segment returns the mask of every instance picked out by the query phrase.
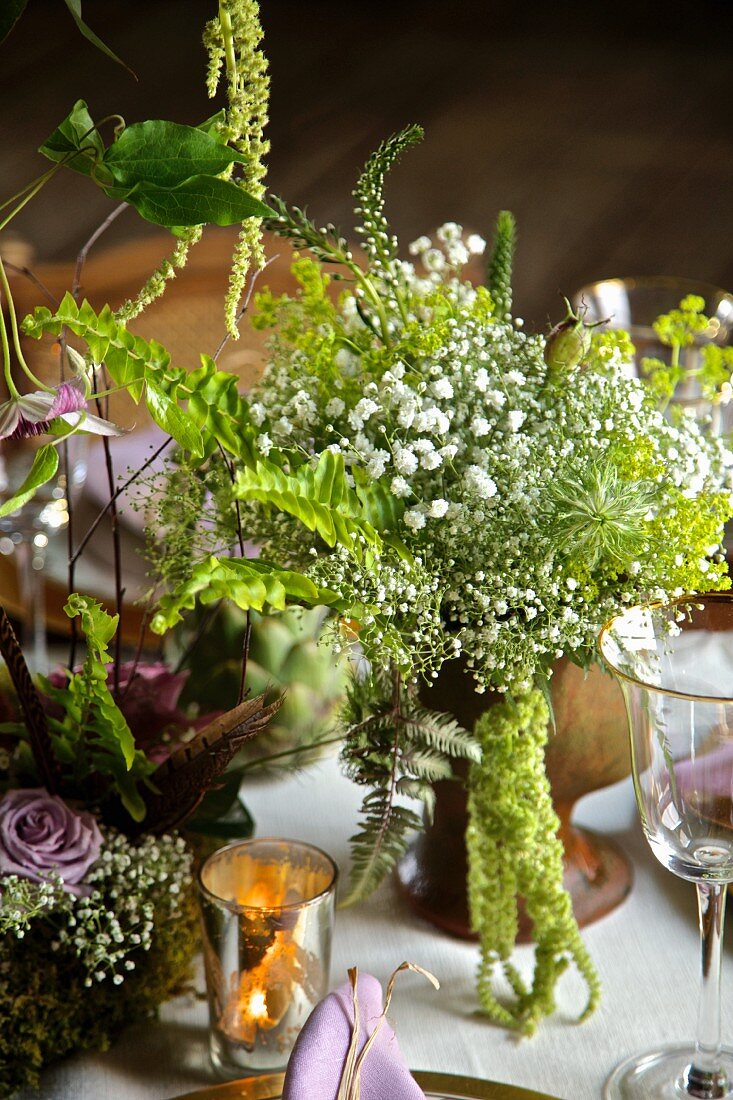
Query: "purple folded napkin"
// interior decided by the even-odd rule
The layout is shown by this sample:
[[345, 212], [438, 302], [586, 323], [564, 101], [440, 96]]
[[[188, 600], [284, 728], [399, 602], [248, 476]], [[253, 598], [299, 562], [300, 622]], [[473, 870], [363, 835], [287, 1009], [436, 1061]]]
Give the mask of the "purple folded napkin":
[[[353, 1033], [354, 1017], [353, 989], [350, 983], [346, 983], [326, 997], [314, 1010], [304, 1026], [295, 1044], [287, 1069], [282, 1100], [336, 1100]], [[382, 987], [375, 977], [367, 973], [358, 975], [356, 989], [359, 1005], [359, 1052], [379, 1024], [377, 1037], [365, 1057], [361, 1071], [361, 1085], [360, 1100], [425, 1100], [425, 1095], [411, 1076], [393, 1030], [386, 1020], [379, 1022], [383, 1009]]]

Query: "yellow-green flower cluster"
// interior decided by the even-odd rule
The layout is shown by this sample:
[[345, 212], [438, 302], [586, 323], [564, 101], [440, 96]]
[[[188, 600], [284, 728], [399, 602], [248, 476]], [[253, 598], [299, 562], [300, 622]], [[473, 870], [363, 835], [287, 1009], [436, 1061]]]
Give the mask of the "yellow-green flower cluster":
[[[264, 198], [266, 167], [264, 159], [269, 151], [269, 142], [263, 134], [267, 123], [270, 84], [267, 59], [260, 47], [263, 35], [259, 17], [259, 6], [256, 0], [220, 0], [218, 16], [207, 24], [203, 40], [209, 54], [208, 91], [211, 98], [215, 95], [225, 62], [228, 106], [219, 128], [222, 137], [246, 157], [240, 181], [249, 194], [259, 199]], [[237, 313], [248, 273], [252, 267], [259, 268], [264, 262], [260, 219], [252, 218], [243, 223], [235, 251], [225, 306], [227, 328], [232, 337], [238, 338]]]
[[[505, 701], [489, 708], [476, 725], [475, 734], [483, 753], [483, 763], [473, 764], [469, 774], [469, 823], [467, 834], [469, 900], [474, 930], [479, 933], [481, 953], [478, 988], [482, 1009], [493, 1021], [531, 1035], [540, 1019], [554, 1011], [556, 982], [571, 961], [575, 963], [588, 988], [589, 996], [581, 1018], [587, 1017], [595, 1008], [601, 993], [598, 977], [581, 939], [569, 896], [563, 888], [563, 844], [556, 834], [559, 827], [543, 762], [550, 714], [541, 692], [534, 690], [510, 703]], [[511, 962], [518, 931], [518, 900], [520, 896], [532, 924], [535, 946], [535, 971], [530, 985]], [[515, 998], [503, 1003], [496, 995], [494, 981], [496, 967], [501, 967]]]

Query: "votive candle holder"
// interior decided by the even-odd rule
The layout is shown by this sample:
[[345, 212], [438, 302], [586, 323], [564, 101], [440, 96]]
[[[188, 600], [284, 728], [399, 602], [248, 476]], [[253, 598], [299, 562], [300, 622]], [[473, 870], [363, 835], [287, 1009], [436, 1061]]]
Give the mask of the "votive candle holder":
[[284, 1068], [299, 1031], [313, 1008], [327, 994], [338, 869], [332, 858], [316, 847], [299, 841], [279, 838], [257, 838], [224, 846], [206, 859], [199, 870], [199, 890], [210, 1025], [210, 1055], [217, 1074], [228, 1079]]

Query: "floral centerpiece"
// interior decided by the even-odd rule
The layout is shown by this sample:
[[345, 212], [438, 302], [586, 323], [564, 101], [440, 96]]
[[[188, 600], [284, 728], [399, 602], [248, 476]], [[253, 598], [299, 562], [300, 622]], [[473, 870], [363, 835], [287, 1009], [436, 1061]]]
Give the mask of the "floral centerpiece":
[[[646, 387], [626, 370], [631, 350], [624, 335], [592, 334], [572, 315], [548, 338], [527, 332], [511, 315], [512, 217], [500, 215], [485, 287], [471, 285], [462, 270], [486, 245], [451, 222], [410, 246], [415, 263], [403, 256], [384, 216], [384, 174], [422, 134], [415, 125], [386, 141], [369, 160], [355, 190], [360, 252], [329, 224], [322, 228], [276, 196], [263, 201], [267, 77], [255, 0], [222, 0], [206, 31], [212, 95], [223, 76], [228, 105], [196, 129], [158, 121], [117, 127], [109, 145], [81, 100], [41, 148], [54, 166], [12, 201], [0, 228], [63, 168], [77, 171], [111, 197], [177, 234], [176, 250], [131, 303], [96, 310], [74, 289], [53, 309], [41, 305], [19, 325], [2, 263], [2, 346], [8, 399], [0, 409], [2, 437], [38, 436], [40, 445], [28, 478], [1, 510], [11, 512], [57, 474], [69, 432], [94, 430], [103, 436], [113, 531], [120, 488], [112, 464], [114, 434], [106, 403], [110, 390], [125, 389], [166, 433], [169, 489], [155, 511], [147, 619], [163, 635], [193, 613], [228, 599], [248, 615], [297, 607], [329, 607], [333, 649], [358, 646], [362, 659], [349, 691], [342, 752], [347, 774], [367, 789], [348, 900], [364, 897], [394, 864], [421, 818], [405, 801], [432, 808], [434, 781], [451, 775], [451, 757], [472, 761], [471, 885], [483, 953], [479, 993], [492, 1017], [528, 1031], [552, 1006], [555, 980], [571, 958], [590, 986], [589, 1010], [597, 1000], [597, 980], [561, 886], [561, 857], [541, 759], [548, 717], [543, 697], [553, 660], [561, 653], [588, 664], [599, 624], [625, 602], [726, 586], [721, 529], [731, 510], [731, 455], [681, 411], [664, 418]], [[247, 623], [237, 704], [199, 729], [155, 746], [137, 741], [122, 705], [138, 671], [125, 667], [121, 642], [122, 591], [118, 567], [114, 615], [71, 588], [66, 614], [86, 652], [81, 665], [71, 656], [62, 682], [33, 685], [5, 612], [0, 613], [0, 643], [22, 712], [0, 802], [2, 968], [23, 986], [35, 1017], [12, 1012], [14, 1050], [26, 1043], [26, 1065], [12, 1060], [5, 1088], [85, 1039], [74, 1025], [43, 1040], [48, 1019], [38, 1012], [69, 988], [99, 1022], [88, 1041], [107, 1038], [95, 991], [107, 994], [112, 1024], [125, 1016], [122, 994], [135, 980], [144, 1011], [178, 984], [181, 971], [166, 949], [166, 922], [187, 918], [190, 855], [175, 834], [239, 749], [274, 713], [264, 697], [246, 698]], [[262, 382], [248, 398], [208, 354], [194, 372], [176, 366], [161, 345], [132, 334], [126, 324], [164, 289], [207, 223], [243, 223], [226, 309], [230, 336], [237, 335], [249, 265], [262, 267], [261, 224], [310, 255], [295, 258], [296, 295], [256, 294], [254, 325], [273, 332]], [[423, 705], [419, 689], [462, 656], [477, 690], [504, 696], [473, 732]], [[531, 905], [538, 951], [534, 983], [528, 989], [510, 962], [519, 892]], [[24, 360], [21, 335], [60, 341], [63, 367], [58, 386], [43, 386]], [[515, 1006], [498, 1005], [490, 979], [500, 961], [518, 998]], [[168, 960], [161, 973], [140, 967], [158, 946]], [[245, 534], [261, 548], [258, 559], [245, 557]], [[132, 477], [145, 491], [147, 463]]]

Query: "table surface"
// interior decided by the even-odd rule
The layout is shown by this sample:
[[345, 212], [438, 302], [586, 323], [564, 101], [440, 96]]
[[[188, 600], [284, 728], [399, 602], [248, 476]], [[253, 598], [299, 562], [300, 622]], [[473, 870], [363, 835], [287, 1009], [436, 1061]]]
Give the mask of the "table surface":
[[[584, 987], [573, 972], [560, 980], [557, 1015], [541, 1025], [533, 1039], [519, 1040], [476, 1016], [475, 975], [477, 952], [475, 946], [442, 936], [410, 913], [390, 880], [366, 903], [337, 914], [331, 979], [334, 986], [345, 980], [348, 966], [355, 965], [384, 979], [405, 958], [419, 963], [440, 977], [439, 993], [416, 975], [408, 975], [397, 986], [390, 1014], [411, 1067], [487, 1078], [541, 1090], [565, 1100], [590, 1100], [601, 1095], [602, 1084], [614, 1065], [629, 1054], [671, 1041], [683, 1041], [694, 1036], [699, 959], [694, 889], [658, 865], [644, 841], [636, 817], [629, 780], [583, 799], [574, 820], [615, 837], [634, 862], [636, 878], [631, 896], [619, 909], [584, 931], [585, 940], [603, 980], [603, 999], [594, 1017], [580, 1026], [574, 1020], [583, 1003]], [[215, 1082], [208, 1061], [206, 1004], [191, 995], [163, 1006], [159, 1021], [130, 1028], [108, 1053], [68, 1059], [43, 1075], [41, 1091], [44, 1100], [163, 1100]], [[328, 759], [304, 772], [250, 783], [245, 796], [260, 833], [302, 838], [327, 849], [346, 872], [349, 837], [354, 830], [361, 793], [340, 775], [335, 759]], [[723, 1008], [724, 1035], [733, 1007], [733, 983], [724, 979]], [[531, 948], [523, 947], [516, 952], [521, 969], [531, 966]], [[38, 1093], [26, 1091], [21, 1100], [37, 1099]]]

